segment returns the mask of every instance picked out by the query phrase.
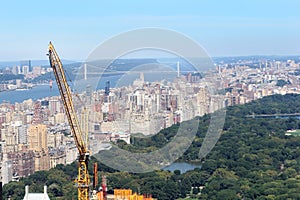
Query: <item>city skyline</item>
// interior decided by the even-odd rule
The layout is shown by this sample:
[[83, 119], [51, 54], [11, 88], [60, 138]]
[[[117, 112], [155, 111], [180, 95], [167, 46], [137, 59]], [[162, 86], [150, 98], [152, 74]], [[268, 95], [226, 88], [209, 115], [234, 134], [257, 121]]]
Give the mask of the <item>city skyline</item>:
[[[223, 61], [218, 65], [216, 70], [206, 72], [203, 77], [199, 74], [191, 73], [177, 75], [173, 81], [158, 81], [150, 82], [146, 81], [144, 73], [140, 73], [138, 78], [134, 80], [131, 85], [123, 87], [111, 87], [107, 83], [105, 90], [90, 91], [87, 87], [83, 93], [77, 93], [74, 103], [81, 127], [85, 127], [88, 133], [89, 143], [92, 152], [97, 152], [101, 149], [109, 150], [108, 142], [123, 140], [130, 145], [130, 136], [141, 133], [147, 136], [154, 135], [161, 130], [192, 119], [196, 116], [200, 117], [218, 110], [231, 106], [248, 103], [267, 96], [273, 95], [300, 94], [299, 76], [300, 61], [290, 60], [283, 61], [275, 60], [270, 61], [246, 60], [242, 61], [238, 60], [234, 63]], [[54, 167], [58, 164], [67, 164], [73, 162], [76, 158], [77, 152], [73, 139], [70, 135], [69, 127], [63, 109], [63, 105], [58, 94], [44, 97], [33, 100], [33, 91], [26, 89], [26, 93], [32, 93], [31, 99], [15, 102], [3, 101], [0, 105], [1, 113], [0, 113], [2, 149], [4, 166], [1, 174], [7, 174], [3, 179], [3, 184], [13, 180], [18, 180], [19, 176], [25, 177], [32, 173], [43, 169], [47, 170]], [[23, 89], [22, 79], [15, 82], [1, 84], [2, 89], [18, 88]], [[31, 72], [26, 72], [29, 77], [42, 75], [42, 67], [37, 67]], [[6, 69], [6, 73], [13, 73], [18, 74], [23, 72], [14, 68]], [[260, 113], [252, 113], [245, 116], [250, 117], [256, 115], [260, 117]], [[224, 88], [217, 91], [212, 88]], [[86, 119], [89, 125], [83, 124]], [[23, 160], [21, 163], [16, 160]]]
[[242, 2], [228, 1], [224, 2], [210, 1], [165, 1], [161, 2], [157, 1], [145, 2], [132, 1], [120, 2], [115, 1], [109, 2], [98, 2], [94, 1], [86, 2], [69, 1], [63, 2], [53, 1], [49, 3], [29, 1], [14, 4], [7, 1], [2, 3], [0, 15], [0, 21], [2, 25], [0, 57], [0, 61], [45, 59], [47, 45], [50, 40], [56, 43], [62, 58], [70, 60], [84, 60], [92, 50], [104, 41], [117, 34], [134, 29], [146, 27], [154, 27], [170, 29], [181, 33], [191, 38], [204, 47], [210, 56], [276, 55], [298, 55], [300, 51], [300, 42], [298, 38], [300, 31], [300, 17], [298, 10], [300, 2], [291, 0], [290, 1], [262, 2], [256, 1]]

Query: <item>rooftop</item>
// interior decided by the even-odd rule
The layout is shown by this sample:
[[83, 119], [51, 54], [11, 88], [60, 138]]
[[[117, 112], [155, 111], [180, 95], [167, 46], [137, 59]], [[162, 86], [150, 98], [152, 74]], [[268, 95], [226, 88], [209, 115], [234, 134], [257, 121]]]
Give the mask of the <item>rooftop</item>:
[[29, 185], [25, 186], [25, 195], [23, 199], [24, 200], [50, 200], [50, 199], [47, 193], [47, 186], [44, 186], [44, 193], [29, 193], [29, 186], [27, 186]]

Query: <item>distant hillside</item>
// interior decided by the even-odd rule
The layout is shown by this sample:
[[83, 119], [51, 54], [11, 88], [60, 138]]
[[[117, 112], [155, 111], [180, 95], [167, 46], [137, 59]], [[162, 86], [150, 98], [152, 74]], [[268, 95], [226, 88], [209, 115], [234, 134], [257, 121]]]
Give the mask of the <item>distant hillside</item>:
[[[0, 61], [0, 70], [1, 68], [10, 67], [24, 65], [28, 65], [26, 64], [30, 61], [28, 60], [24, 60], [20, 61]], [[49, 66], [49, 60], [30, 60], [31, 62], [31, 66]], [[69, 64], [76, 63], [76, 61], [74, 61], [66, 60], [62, 59], [62, 63], [65, 64]]]

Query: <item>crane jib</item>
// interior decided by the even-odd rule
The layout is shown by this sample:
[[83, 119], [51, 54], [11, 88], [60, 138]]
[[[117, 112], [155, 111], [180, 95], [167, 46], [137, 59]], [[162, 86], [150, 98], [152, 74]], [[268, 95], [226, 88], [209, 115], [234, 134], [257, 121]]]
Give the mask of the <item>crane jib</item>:
[[65, 109], [68, 120], [70, 125], [71, 131], [75, 139], [76, 145], [81, 154], [87, 153], [87, 152], [82, 136], [82, 132], [79, 125], [75, 110], [73, 105], [72, 100], [70, 89], [66, 81], [65, 75], [60, 61], [52, 45], [52, 48], [49, 48], [49, 55], [51, 67], [52, 67], [54, 72], [62, 99]]
[[83, 139], [82, 133], [74, 107], [71, 92], [69, 86], [66, 80], [66, 78], [61, 61], [54, 48], [54, 47], [50, 41], [48, 52], [49, 50], [49, 61], [54, 73], [60, 94], [70, 127], [72, 133], [75, 141], [75, 143], [79, 152], [78, 169], [78, 177], [76, 181], [78, 186], [78, 200], [89, 200], [89, 185], [90, 181], [88, 171], [88, 167], [89, 153]]

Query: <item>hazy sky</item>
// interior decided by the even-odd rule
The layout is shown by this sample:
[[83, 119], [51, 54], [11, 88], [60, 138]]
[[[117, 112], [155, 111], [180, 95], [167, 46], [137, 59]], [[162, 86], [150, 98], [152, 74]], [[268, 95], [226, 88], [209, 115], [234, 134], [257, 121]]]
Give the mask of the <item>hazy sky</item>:
[[0, 23], [1, 27], [0, 48], [0, 61], [32, 59], [47, 59], [46, 55], [48, 42], [51, 40], [62, 58], [74, 60], [84, 60], [94, 48], [102, 42], [117, 34], [137, 28], [150, 27], [157, 27], [171, 29], [187, 35], [203, 46], [211, 56], [259, 55], [279, 55], [300, 54], [300, 0], [248, 0], [244, 1], [230, 0], [129, 0], [114, 0], [106, 1], [98, 0], [82, 1], [68, 0], [61, 1], [53, 0], [47, 1], [29, 0], [23, 1], [9, 0], [0, 2]]

